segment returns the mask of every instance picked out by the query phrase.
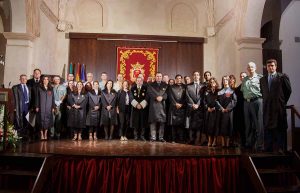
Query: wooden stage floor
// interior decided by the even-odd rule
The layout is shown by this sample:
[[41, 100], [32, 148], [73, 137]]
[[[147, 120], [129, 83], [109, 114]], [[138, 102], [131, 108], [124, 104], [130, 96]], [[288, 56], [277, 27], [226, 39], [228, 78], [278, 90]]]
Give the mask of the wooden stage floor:
[[225, 149], [220, 147], [210, 148], [203, 146], [196, 146], [176, 143], [146, 142], [131, 140], [127, 141], [113, 140], [109, 141], [105, 140], [90, 141], [86, 140], [81, 141], [61, 140], [51, 140], [49, 141], [40, 141], [32, 143], [26, 144], [21, 144], [13, 151], [7, 151], [7, 153], [25, 154], [56, 155], [72, 155], [95, 156], [112, 156], [116, 157], [145, 156], [156, 157], [154, 156], [165, 157], [178, 157], [176, 156], [185, 157], [216, 157], [233, 156], [237, 156], [241, 155], [241, 150], [238, 148]]

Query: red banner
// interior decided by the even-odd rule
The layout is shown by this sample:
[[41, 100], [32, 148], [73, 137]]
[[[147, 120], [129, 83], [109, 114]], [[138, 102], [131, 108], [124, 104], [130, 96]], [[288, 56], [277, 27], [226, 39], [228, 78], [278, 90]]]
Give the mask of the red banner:
[[118, 47], [117, 50], [117, 74], [123, 74], [125, 80], [129, 80], [132, 82], [134, 82], [136, 78], [139, 74], [143, 74], [146, 81], [149, 76], [151, 77], [155, 77], [155, 73], [157, 72], [158, 66], [158, 57], [159, 49], [153, 48], [136, 48]]

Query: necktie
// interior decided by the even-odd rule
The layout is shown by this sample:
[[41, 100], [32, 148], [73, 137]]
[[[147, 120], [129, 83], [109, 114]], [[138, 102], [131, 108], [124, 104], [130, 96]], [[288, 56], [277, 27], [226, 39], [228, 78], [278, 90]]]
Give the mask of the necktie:
[[138, 88], [138, 96], [140, 93], [141, 88], [139, 86]]
[[269, 90], [270, 90], [272, 82], [273, 76], [271, 73], [268, 78], [268, 82]]
[[129, 96], [127, 91], [126, 96], [126, 100], [125, 101], [126, 105], [129, 105]]
[[199, 85], [200, 84], [196, 83], [196, 95], [198, 95]]
[[25, 85], [22, 85], [23, 89], [23, 93], [25, 101], [25, 103], [26, 103], [30, 102], [28, 100], [28, 93], [26, 88]]
[[35, 82], [38, 83], [39, 82], [38, 79], [35, 79]]

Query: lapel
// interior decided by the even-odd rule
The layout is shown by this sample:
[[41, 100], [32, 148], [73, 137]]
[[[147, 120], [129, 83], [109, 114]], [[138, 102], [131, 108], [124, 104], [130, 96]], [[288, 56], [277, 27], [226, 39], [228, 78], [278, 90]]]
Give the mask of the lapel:
[[277, 73], [273, 76], [270, 88], [270, 92], [272, 89], [273, 88], [277, 85], [278, 79], [278, 73], [276, 72]]
[[77, 104], [81, 104], [84, 100], [85, 99], [85, 95], [81, 95], [83, 94], [79, 95], [73, 95], [75, 103]]
[[115, 98], [114, 94], [115, 95], [116, 94], [111, 92], [111, 94], [110, 94], [107, 92], [103, 92], [104, 97], [107, 103], [110, 104], [112, 103]]
[[[198, 96], [196, 94], [196, 90], [195, 85], [194, 83], [190, 85], [190, 90], [192, 95], [191, 96], [195, 102], [196, 100], [197, 102]], [[200, 93], [198, 90], [198, 95]]]
[[90, 98], [91, 98], [93, 103], [95, 104], [93, 105], [97, 105], [99, 102], [99, 96], [95, 94], [94, 95], [95, 91], [94, 93], [90, 93]]

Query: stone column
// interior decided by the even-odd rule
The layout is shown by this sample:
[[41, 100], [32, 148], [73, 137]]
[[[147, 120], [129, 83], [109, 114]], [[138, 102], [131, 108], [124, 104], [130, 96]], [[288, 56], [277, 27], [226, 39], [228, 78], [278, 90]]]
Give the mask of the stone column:
[[33, 57], [32, 59], [33, 53], [33, 42], [34, 36], [30, 34], [26, 33], [25, 33], [4, 32], [4, 37], [7, 39], [5, 64], [4, 83], [5, 87], [11, 87], [15, 84], [19, 83], [19, 74], [23, 74], [27, 75], [29, 79], [33, 69]]
[[262, 48], [262, 44], [265, 40], [265, 38], [251, 37], [243, 37], [236, 40], [237, 50], [236, 74], [238, 74], [243, 71], [246, 71], [247, 63], [251, 61], [257, 64], [257, 72], [262, 74], [263, 72], [263, 63]]

